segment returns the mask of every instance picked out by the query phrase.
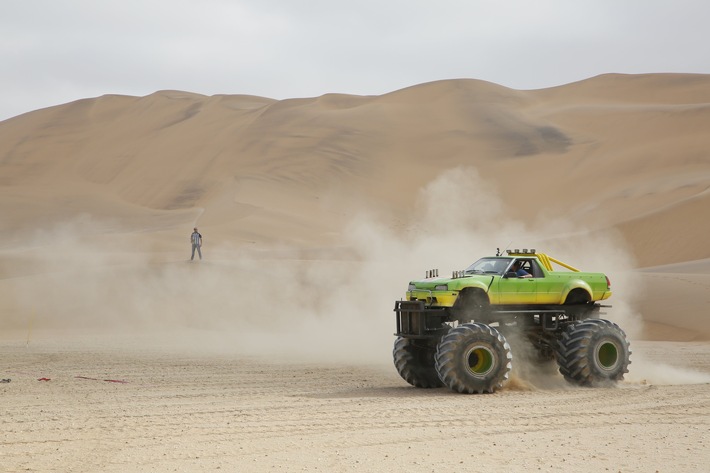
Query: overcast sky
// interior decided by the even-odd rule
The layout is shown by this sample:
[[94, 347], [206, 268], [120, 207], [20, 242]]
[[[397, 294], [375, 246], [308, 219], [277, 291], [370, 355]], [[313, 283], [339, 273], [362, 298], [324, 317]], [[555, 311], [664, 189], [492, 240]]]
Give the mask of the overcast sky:
[[377, 95], [424, 82], [456, 78], [478, 78], [521, 90], [554, 86], [606, 73], [684, 72], [710, 73], [710, 0], [352, 0], [136, 0], [4, 0], [0, 5], [0, 120], [40, 108], [105, 94], [147, 95], [158, 90], [175, 89], [204, 94], [252, 94], [278, 99], [317, 96], [332, 92], [365, 95]]

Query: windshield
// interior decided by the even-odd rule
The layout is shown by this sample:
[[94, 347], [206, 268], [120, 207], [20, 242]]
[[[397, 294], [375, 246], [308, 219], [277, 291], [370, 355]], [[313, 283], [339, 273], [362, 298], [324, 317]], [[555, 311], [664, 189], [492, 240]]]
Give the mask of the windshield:
[[495, 274], [502, 275], [511, 262], [512, 258], [482, 258], [474, 263], [465, 270], [465, 274]]

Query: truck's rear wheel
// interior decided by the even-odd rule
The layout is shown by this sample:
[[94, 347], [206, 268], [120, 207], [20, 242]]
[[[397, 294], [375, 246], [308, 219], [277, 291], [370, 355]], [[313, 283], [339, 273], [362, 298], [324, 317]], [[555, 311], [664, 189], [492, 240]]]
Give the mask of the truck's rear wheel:
[[512, 367], [512, 356], [509, 344], [505, 339], [496, 329], [485, 324], [473, 323], [460, 325], [452, 330], [440, 340], [435, 357], [436, 369], [442, 382], [454, 391], [471, 394], [476, 393], [491, 393], [502, 386], [507, 380]]
[[568, 315], [575, 320], [581, 320], [589, 318], [592, 315], [595, 305], [590, 296], [584, 289], [575, 289], [568, 294], [565, 303], [565, 308]]
[[572, 324], [563, 332], [558, 344], [556, 355], [560, 373], [571, 383], [587, 386], [599, 386], [610, 385], [623, 379], [624, 374], [628, 372], [629, 359], [631, 352], [624, 331], [615, 324], [607, 320], [601, 319], [589, 319], [578, 323]]
[[398, 337], [394, 345], [393, 353], [394, 363], [397, 370], [401, 377], [411, 385], [420, 388], [435, 388], [444, 386], [439, 378], [434, 365], [434, 358], [436, 347], [425, 342], [417, 342], [409, 338]]

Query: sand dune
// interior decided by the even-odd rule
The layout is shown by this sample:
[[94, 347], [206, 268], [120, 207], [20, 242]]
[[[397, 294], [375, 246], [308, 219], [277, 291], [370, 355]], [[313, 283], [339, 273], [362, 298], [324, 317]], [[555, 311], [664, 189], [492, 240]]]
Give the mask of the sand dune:
[[[474, 169], [480, 179], [472, 196], [500, 245], [512, 240], [520, 246], [561, 233], [593, 232], [597, 235], [621, 235], [634, 268], [710, 258], [710, 248], [703, 242], [710, 225], [702, 216], [710, 209], [710, 138], [706, 131], [710, 112], [710, 77], [702, 75], [652, 74], [635, 76], [606, 75], [551, 89], [519, 91], [476, 80], [449, 80], [418, 85], [384, 95], [363, 97], [338, 94], [277, 101], [263, 97], [222, 95], [210, 97], [179, 91], [161, 91], [145, 97], [107, 95], [40, 110], [0, 122], [0, 170], [3, 246], [8, 252], [38, 230], [49, 230], [83, 214], [103, 223], [82, 228], [83, 236], [111, 231], [142, 247], [148, 241], [176, 250], [184, 245], [179, 235], [199, 223], [210, 237], [210, 243], [249, 248], [278, 245], [303, 250], [343, 246], [343, 230], [364, 212], [374, 214], [399, 232], [422, 225], [421, 209], [428, 204], [420, 191], [449, 169]], [[525, 236], [501, 234], [501, 222], [514, 221], [525, 227]], [[453, 192], [450, 198], [436, 205], [450, 209], [464, 205]]]
[[[236, 219], [253, 207], [308, 220], [310, 214], [325, 218], [323, 198], [335, 208], [376, 207], [409, 219], [417, 217], [411, 204], [420, 189], [445, 169], [471, 165], [496, 186], [508, 214], [529, 224], [541, 216], [553, 216], [586, 228], [617, 227], [623, 231], [641, 267], [709, 257], [710, 253], [694, 238], [708, 229], [705, 223], [682, 218], [707, 205], [705, 192], [709, 182], [706, 124], [710, 114], [710, 78], [696, 75], [619, 76], [614, 74], [548, 90], [516, 91], [476, 80], [452, 80], [419, 85], [377, 97], [330, 95], [309, 99], [274, 100], [245, 96], [204, 96], [168, 90], [145, 97], [104, 96], [37, 111], [0, 123], [4, 215], [2, 231], [25, 231], [36, 225], [37, 211], [45, 222], [84, 212], [100, 216], [102, 206], [92, 204], [98, 199], [113, 201], [103, 213], [107, 216], [200, 208], [215, 214], [208, 223]], [[50, 191], [53, 202], [33, 201], [32, 194]], [[221, 232], [231, 239], [241, 226], [236, 224]], [[655, 228], [656, 243], [646, 244], [649, 226]], [[271, 231], [249, 225], [266, 239]], [[658, 225], [666, 218], [676, 218], [672, 225]]]
[[[555, 234], [591, 235], [621, 243], [634, 268], [691, 261], [710, 257], [710, 248], [703, 242], [710, 225], [704, 217], [710, 207], [710, 138], [706, 131], [710, 113], [710, 77], [701, 75], [653, 74], [634, 76], [606, 75], [551, 89], [519, 91], [476, 80], [450, 80], [417, 85], [380, 96], [361, 97], [338, 94], [278, 101], [254, 96], [207, 96], [178, 91], [161, 91], [145, 97], [106, 95], [32, 112], [0, 123], [0, 170], [3, 248], [8, 253], [36, 234], [88, 215], [93, 225], [82, 224], [82, 238], [116, 233], [130, 246], [148, 246], [158, 252], [185, 246], [181, 234], [197, 223], [204, 228], [211, 244], [244, 249], [286, 247], [299, 251], [352, 246], [342, 235], [365, 212], [405, 236], [423, 224], [441, 226], [453, 224], [436, 216], [437, 211], [453, 214], [462, 207], [486, 220], [489, 236], [503, 246], [507, 240], [522, 246], [542, 239], [555, 252]], [[436, 202], [420, 192], [435, 179], [455, 169], [475, 169], [476, 182], [458, 182]], [[525, 229], [523, 236], [502, 230], [511, 221]], [[424, 219], [422, 209], [429, 205], [448, 208], [433, 211]], [[14, 270], [6, 267], [2, 272], [9, 278]]]

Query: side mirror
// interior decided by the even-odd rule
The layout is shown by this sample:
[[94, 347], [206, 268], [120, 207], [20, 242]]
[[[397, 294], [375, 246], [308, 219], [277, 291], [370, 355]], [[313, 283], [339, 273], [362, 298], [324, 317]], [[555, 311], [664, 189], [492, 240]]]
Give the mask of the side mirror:
[[516, 278], [519, 276], [514, 272], [510, 271], [505, 274], [504, 278]]

